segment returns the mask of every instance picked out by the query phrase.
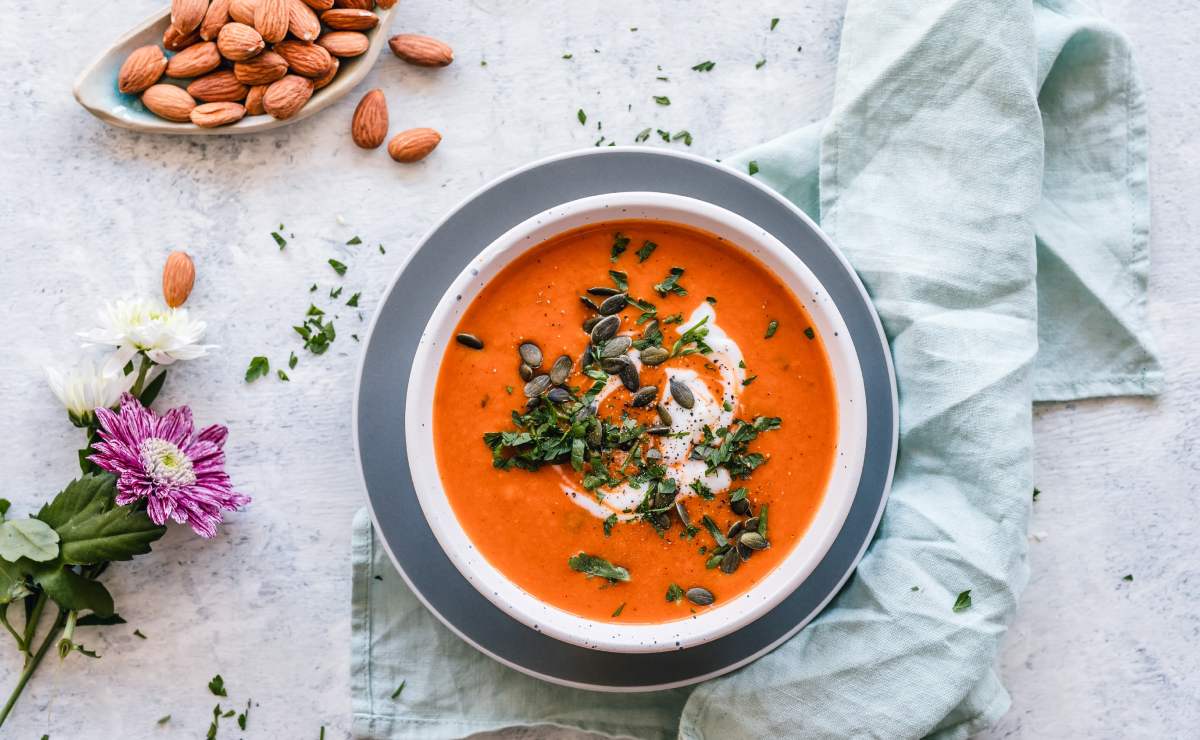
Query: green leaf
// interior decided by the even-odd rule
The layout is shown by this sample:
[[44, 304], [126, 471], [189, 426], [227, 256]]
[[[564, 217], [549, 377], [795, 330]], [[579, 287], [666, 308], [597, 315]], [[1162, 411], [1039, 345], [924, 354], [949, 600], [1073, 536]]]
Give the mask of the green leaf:
[[63, 566], [56, 564], [54, 566], [34, 570], [33, 578], [49, 597], [63, 609], [79, 611], [90, 610], [102, 617], [111, 616], [114, 611], [113, 600], [106, 588], [99, 582], [86, 578]]
[[38, 513], [37, 518], [55, 529], [61, 539], [61, 560], [68, 564], [91, 564], [106, 561], [130, 560], [134, 555], [150, 552], [150, 544], [164, 535], [166, 528], [153, 523], [146, 513], [131, 507], [117, 506], [115, 502], [115, 478], [108, 474], [98, 475], [86, 475], [72, 482]]
[[163, 371], [148, 384], [143, 390], [139, 397], [140, 402], [145, 406], [148, 407], [152, 404], [159, 394], [165, 382], [167, 373]]
[[222, 676], [218, 674], [212, 678], [208, 684], [209, 689], [213, 695], [225, 697], [227, 695]]
[[676, 602], [681, 600], [684, 596], [684, 591], [677, 584], [671, 583], [666, 593], [666, 601], [671, 602]]
[[23, 557], [35, 562], [45, 562], [54, 559], [58, 554], [59, 535], [46, 523], [37, 519], [6, 520], [0, 524], [0, 557], [10, 562], [14, 562]]
[[971, 591], [970, 589], [960, 592], [952, 608], [954, 612], [960, 612], [972, 607]]
[[327, 262], [339, 276], [344, 276], [347, 270], [347, 266], [343, 263], [335, 259], [330, 258]]
[[584, 553], [580, 553], [569, 558], [568, 564], [571, 569], [585, 574], [590, 577], [599, 577], [614, 581], [630, 581], [630, 575], [628, 570], [620, 566], [615, 565], [602, 558]]
[[255, 356], [250, 361], [247, 369], [245, 373], [245, 382], [251, 382], [260, 377], [266, 376], [269, 372], [269, 360], [264, 356]]

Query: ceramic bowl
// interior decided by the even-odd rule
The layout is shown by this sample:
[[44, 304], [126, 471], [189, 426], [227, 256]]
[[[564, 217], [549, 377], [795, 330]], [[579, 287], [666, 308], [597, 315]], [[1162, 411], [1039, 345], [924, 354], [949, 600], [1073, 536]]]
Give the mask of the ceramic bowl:
[[[418, 501], [435, 537], [457, 569], [488, 600], [526, 626], [567, 643], [610, 652], [639, 653], [684, 649], [720, 638], [766, 614], [801, 585], [825, 555], [841, 529], [854, 498], [863, 464], [866, 435], [865, 390], [857, 353], [841, 314], [812, 272], [778, 240], [743, 217], [703, 201], [667, 193], [629, 192], [587, 197], [557, 206], [520, 223], [487, 246], [457, 277], [439, 301], [422, 334], [413, 361], [407, 395], [405, 426], [407, 453]], [[821, 504], [806, 533], [776, 568], [738, 598], [683, 619], [664, 623], [609, 623], [586, 619], [540, 601], [507, 578], [481, 555], [460, 525], [442, 487], [437, 465], [432, 431], [433, 402], [442, 356], [464, 311], [484, 286], [514, 259], [553, 236], [584, 225], [623, 218], [651, 219], [685, 224], [722, 237], [758, 258], [790, 288], [808, 311], [824, 343], [835, 379], [839, 419], [836, 461]]]

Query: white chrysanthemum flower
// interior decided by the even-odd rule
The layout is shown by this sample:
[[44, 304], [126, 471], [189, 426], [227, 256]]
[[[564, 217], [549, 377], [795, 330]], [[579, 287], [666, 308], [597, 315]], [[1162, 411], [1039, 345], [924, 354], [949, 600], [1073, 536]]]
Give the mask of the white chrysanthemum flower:
[[168, 365], [181, 360], [190, 360], [204, 356], [212, 346], [201, 344], [206, 328], [205, 322], [191, 320], [185, 308], [163, 308], [145, 299], [121, 300], [106, 304], [99, 314], [100, 327], [77, 334], [88, 343], [113, 346], [118, 348], [106, 365], [105, 370], [120, 370], [140, 352], [144, 352], [149, 359], [160, 365]]
[[136, 380], [136, 373], [125, 374], [118, 369], [115, 373], [107, 373], [90, 358], [86, 358], [74, 367], [46, 367], [45, 372], [49, 386], [67, 410], [70, 417], [76, 424], [85, 425], [93, 420], [95, 408], [111, 408], [117, 404], [123, 393], [128, 392]]

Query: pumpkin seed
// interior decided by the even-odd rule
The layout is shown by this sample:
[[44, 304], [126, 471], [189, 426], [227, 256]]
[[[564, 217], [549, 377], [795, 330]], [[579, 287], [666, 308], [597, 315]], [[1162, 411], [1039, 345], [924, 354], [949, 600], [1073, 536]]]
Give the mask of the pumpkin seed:
[[569, 356], [561, 355], [556, 359], [551, 368], [549, 374], [552, 382], [556, 385], [560, 385], [566, 382], [570, 375], [573, 365], [573, 361]]
[[745, 545], [740, 543], [738, 543], [736, 550], [740, 559], [743, 561], [749, 560], [754, 551]]
[[607, 316], [598, 320], [591, 330], [590, 335], [593, 344], [598, 344], [615, 336], [619, 328], [621, 322], [619, 316]]
[[559, 387], [552, 387], [547, 394], [547, 398], [554, 403], [565, 403], [571, 399], [571, 395], [565, 388]]
[[690, 529], [692, 526], [687, 510], [683, 502], [678, 499], [675, 503], [676, 512], [680, 519], [685, 529]]
[[582, 325], [582, 328], [585, 333], [590, 333], [594, 327], [601, 317], [593, 316], [585, 320]]
[[671, 523], [669, 515], [664, 512], [656, 515], [654, 519], [654, 525], [656, 529], [663, 530], [668, 529]]
[[751, 512], [751, 508], [747, 499], [739, 499], [731, 502], [731, 508], [736, 515], [743, 516], [748, 516]]
[[673, 377], [670, 381], [670, 389], [671, 395], [678, 404], [682, 407], [689, 410], [693, 408], [695, 403], [694, 395], [688, 386], [683, 382]]
[[532, 380], [534, 373], [533, 368], [524, 362], [521, 362], [518, 369], [521, 379], [526, 382]]
[[666, 348], [655, 346], [645, 348], [640, 351], [639, 356], [643, 364], [650, 366], [656, 366], [661, 364], [670, 358], [670, 353]]
[[542, 352], [538, 346], [531, 342], [525, 342], [519, 346], [518, 351], [521, 358], [524, 362], [532, 368], [538, 368], [542, 365], [543, 357]]
[[591, 344], [589, 344], [585, 349], [581, 357], [580, 366], [585, 369], [593, 363], [594, 357]]
[[730, 540], [735, 540], [738, 535], [743, 531], [744, 527], [743, 521], [734, 521], [734, 524], [729, 527], [726, 537]]
[[628, 305], [628, 299], [626, 294], [622, 293], [618, 293], [609, 297], [602, 302], [599, 307], [599, 313], [606, 316], [617, 314]]
[[599, 311], [599, 306], [592, 300], [586, 296], [579, 296], [580, 301], [584, 306], [593, 311]]
[[731, 574], [736, 571], [740, 564], [740, 558], [736, 549], [732, 548], [724, 555], [720, 565], [721, 571], [727, 574]]
[[472, 349], [479, 350], [483, 349], [484, 345], [483, 341], [473, 334], [463, 332], [465, 333], [458, 333], [455, 338], [457, 342]]
[[631, 402], [631, 406], [636, 408], [650, 405], [656, 399], [658, 394], [658, 390], [657, 386], [644, 386], [636, 391], [633, 396]]
[[656, 408], [659, 418], [663, 425], [670, 427], [673, 421], [673, 419], [664, 403], [659, 403]]
[[645, 452], [644, 456], [646, 460], [651, 461], [661, 461], [663, 456], [661, 452], [656, 448], [651, 448]]
[[616, 336], [606, 341], [602, 346], [600, 352], [601, 359], [613, 358], [624, 354], [632, 347], [632, 340], [627, 336]]
[[619, 377], [626, 389], [632, 392], [636, 392], [641, 386], [638, 371], [631, 361], [627, 361], [618, 373]]
[[687, 590], [686, 594], [686, 598], [693, 603], [700, 606], [708, 606], [715, 602], [715, 598], [711, 592], [701, 587], [694, 587]]
[[600, 359], [601, 368], [606, 372], [610, 374], [618, 374], [626, 367], [632, 364], [627, 356], [622, 355], [615, 357]]
[[754, 531], [747, 531], [742, 533], [738, 541], [739, 545], [743, 545], [753, 550], [761, 550], [766, 548], [769, 544], [766, 538]]
[[598, 286], [589, 288], [588, 288], [586, 292], [592, 295], [604, 297], [607, 297], [619, 294], [621, 291], [612, 287]]
[[548, 390], [551, 384], [550, 377], [544, 374], [535, 377], [525, 384], [523, 391], [525, 396], [532, 399], [540, 396]]
[[658, 319], [653, 319], [643, 326], [643, 338], [649, 337], [659, 331], [660, 325]]
[[757, 531], [759, 524], [760, 520], [758, 516], [748, 519], [744, 523], [744, 529], [747, 531]]
[[671, 430], [669, 426], [656, 425], [645, 428], [647, 433], [656, 436], [665, 436], [669, 434]]

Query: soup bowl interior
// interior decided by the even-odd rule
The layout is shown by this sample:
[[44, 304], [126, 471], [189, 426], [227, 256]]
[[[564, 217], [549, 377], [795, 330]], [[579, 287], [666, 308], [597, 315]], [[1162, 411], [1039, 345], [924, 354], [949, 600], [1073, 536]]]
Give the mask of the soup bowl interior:
[[[463, 576], [498, 608], [533, 629], [574, 645], [612, 652], [656, 652], [686, 648], [722, 637], [766, 614], [803, 583], [830, 548], [844, 522], [856, 492], [865, 453], [866, 429], [865, 390], [855, 348], [839, 311], [814, 275], [790, 249], [755, 224], [723, 208], [695, 199], [665, 193], [631, 192], [592, 196], [559, 205], [522, 222], [487, 246], [457, 277], [438, 304], [424, 329], [413, 362], [407, 397], [405, 427], [407, 453], [419, 504], [438, 542]], [[620, 219], [641, 219], [682, 224], [714, 234], [757, 259], [786, 285], [805, 308], [822, 340], [835, 382], [838, 423], [835, 457], [821, 502], [805, 534], [780, 563], [740, 596], [682, 619], [659, 623], [613, 623], [591, 620], [549, 605], [525, 591], [487, 561], [461, 526], [444, 491], [438, 469], [433, 430], [433, 402], [442, 359], [464, 311], [483, 288], [514, 259], [560, 233], [588, 225]], [[479, 454], [489, 454], [481, 441]]]

